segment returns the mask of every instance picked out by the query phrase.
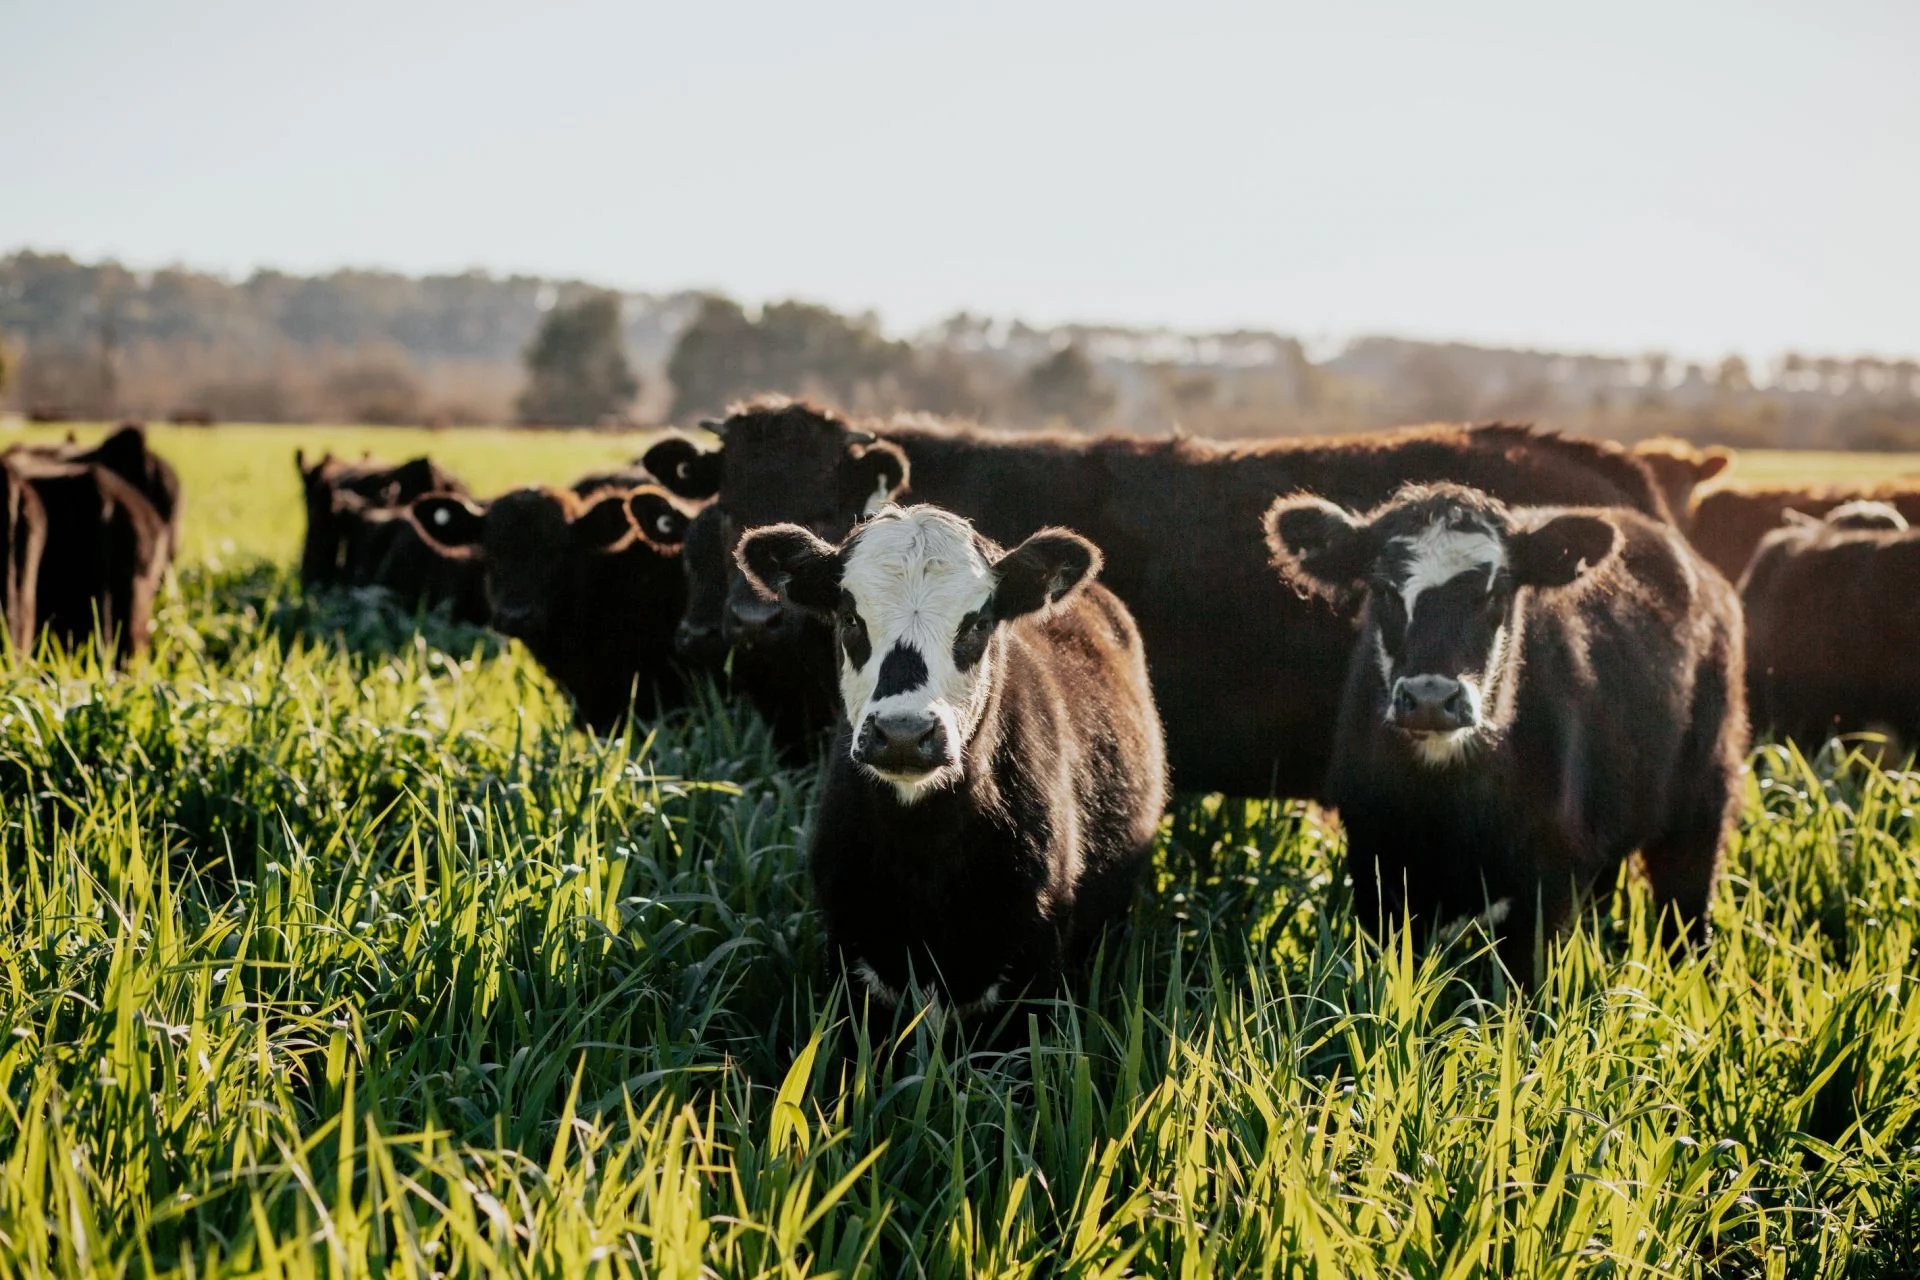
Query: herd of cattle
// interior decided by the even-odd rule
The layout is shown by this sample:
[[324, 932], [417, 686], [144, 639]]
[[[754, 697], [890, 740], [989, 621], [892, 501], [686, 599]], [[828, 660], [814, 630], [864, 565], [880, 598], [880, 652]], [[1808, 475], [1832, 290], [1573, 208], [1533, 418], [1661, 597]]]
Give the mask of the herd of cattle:
[[[685, 702], [701, 672], [720, 673], [796, 753], [836, 727], [811, 853], [813, 880], [835, 950], [850, 972], [886, 1001], [918, 989], [965, 1009], [1045, 986], [1130, 901], [1169, 788], [1315, 798], [1339, 809], [1362, 922], [1485, 923], [1516, 973], [1532, 973], [1540, 944], [1637, 851], [1671, 937], [1698, 936], [1738, 797], [1750, 725], [1812, 745], [1834, 733], [1874, 729], [1909, 747], [1920, 739], [1920, 531], [1920, 484], [1867, 491], [1760, 489], [1714, 481], [1729, 458], [1670, 441], [1629, 448], [1517, 426], [1433, 427], [1338, 439], [1224, 443], [1185, 438], [1005, 434], [914, 418], [862, 427], [805, 403], [770, 399], [741, 407], [701, 437], [669, 433], [626, 469], [480, 500], [427, 458], [398, 465], [298, 457], [308, 516], [303, 581], [379, 589], [517, 637], [572, 700], [580, 723], [603, 733]], [[100, 621], [132, 653], [178, 520], [178, 486], [136, 430], [91, 450], [8, 451], [6, 618], [16, 646]]]

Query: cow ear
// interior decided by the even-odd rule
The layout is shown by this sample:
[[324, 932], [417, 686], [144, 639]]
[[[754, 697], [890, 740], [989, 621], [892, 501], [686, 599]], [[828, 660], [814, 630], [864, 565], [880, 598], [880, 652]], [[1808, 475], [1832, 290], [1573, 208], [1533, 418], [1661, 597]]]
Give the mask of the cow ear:
[[484, 509], [466, 498], [457, 495], [433, 494], [419, 497], [407, 509], [410, 520], [429, 543], [450, 550], [479, 545], [484, 526]]
[[995, 563], [994, 616], [1003, 622], [1061, 605], [1097, 574], [1103, 561], [1099, 549], [1084, 537], [1067, 529], [1051, 528], [1038, 531]]
[[1288, 582], [1302, 592], [1340, 604], [1362, 586], [1378, 555], [1371, 527], [1331, 502], [1304, 493], [1278, 499], [1266, 512], [1265, 531], [1273, 565]]
[[842, 567], [838, 550], [801, 526], [786, 524], [751, 529], [742, 536], [735, 550], [735, 560], [753, 587], [764, 597], [784, 599], [802, 609], [819, 614], [829, 614], [838, 606]]
[[1813, 516], [1794, 508], [1785, 508], [1781, 511], [1782, 521], [1782, 527], [1820, 527], [1827, 522], [1821, 518]]
[[663, 493], [653, 488], [640, 488], [628, 495], [626, 500], [629, 517], [642, 538], [654, 545], [664, 547], [677, 547], [685, 542], [690, 518]]
[[1506, 543], [1510, 571], [1516, 584], [1548, 588], [1568, 585], [1609, 558], [1613, 554], [1620, 535], [1612, 522], [1596, 516], [1568, 515], [1557, 517], [1536, 528], [1509, 534]]
[[1717, 446], [1705, 451], [1695, 468], [1697, 483], [1703, 483], [1721, 474], [1732, 464], [1733, 456], [1729, 450]]
[[871, 514], [894, 499], [908, 484], [909, 466], [906, 454], [899, 446], [887, 441], [876, 440], [868, 443], [852, 445], [843, 463], [847, 500], [858, 504], [862, 514]]
[[629, 517], [625, 493], [611, 493], [603, 496], [589, 505], [570, 522], [570, 530], [577, 545], [587, 550], [610, 551], [620, 548], [634, 535], [634, 527]]
[[691, 439], [676, 435], [659, 441], [645, 452], [640, 459], [641, 467], [671, 493], [687, 499], [707, 499], [717, 494], [721, 483], [723, 452], [702, 450]]

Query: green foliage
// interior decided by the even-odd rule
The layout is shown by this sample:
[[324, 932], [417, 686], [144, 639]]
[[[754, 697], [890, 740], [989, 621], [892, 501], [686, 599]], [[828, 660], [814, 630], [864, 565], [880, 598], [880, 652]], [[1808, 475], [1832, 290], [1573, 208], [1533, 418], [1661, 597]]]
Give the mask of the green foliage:
[[[299, 598], [287, 565], [299, 529], [284, 431], [162, 434], [190, 479], [188, 560], [162, 609], [152, 662], [120, 677], [67, 657], [0, 669], [0, 1275], [689, 1275], [1912, 1276], [1920, 1267], [1919, 776], [1881, 772], [1857, 757], [1762, 751], [1705, 957], [1662, 956], [1643, 888], [1632, 882], [1564, 946], [1538, 995], [1514, 994], [1472, 937], [1432, 956], [1359, 939], [1346, 914], [1338, 832], [1302, 806], [1184, 798], [1168, 817], [1148, 893], [1071, 1004], [1025, 1026], [1012, 1054], [863, 1014], [843, 984], [826, 982], [800, 854], [817, 771], [779, 765], [763, 727], [719, 699], [603, 743], [568, 729], [563, 703], [520, 649], [351, 595]], [[466, 432], [432, 442], [435, 454], [485, 487], [511, 470], [555, 480], [631, 443]], [[412, 434], [305, 432], [300, 444], [405, 456]]]
[[516, 403], [520, 421], [540, 424], [593, 425], [605, 416], [621, 414], [640, 388], [628, 365], [623, 346], [619, 298], [609, 292], [552, 308], [526, 352], [528, 386]]

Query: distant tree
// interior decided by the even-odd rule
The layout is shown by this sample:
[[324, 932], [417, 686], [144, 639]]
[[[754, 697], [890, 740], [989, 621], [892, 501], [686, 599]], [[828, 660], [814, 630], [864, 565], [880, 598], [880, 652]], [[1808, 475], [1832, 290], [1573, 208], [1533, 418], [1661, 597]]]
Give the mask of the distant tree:
[[556, 306], [543, 321], [525, 355], [529, 383], [515, 405], [523, 423], [594, 425], [604, 416], [621, 413], [637, 394], [640, 385], [628, 366], [623, 347], [619, 297], [611, 293], [597, 293], [570, 305]]
[[846, 316], [816, 304], [788, 301], [767, 304], [755, 320], [731, 299], [709, 295], [676, 342], [666, 370], [674, 388], [671, 415], [677, 419], [721, 412], [729, 402], [759, 393], [817, 394], [845, 405], [859, 404], [880, 383], [913, 378], [913, 348], [886, 338], [871, 315]]
[[9, 384], [11, 371], [7, 349], [4, 343], [0, 343], [0, 399], [4, 398]]
[[1034, 364], [1025, 375], [1022, 386], [1023, 396], [1033, 413], [1044, 420], [1063, 419], [1076, 426], [1092, 426], [1105, 417], [1113, 405], [1113, 394], [1105, 387], [1092, 363], [1076, 343], [1069, 343]]
[[1721, 361], [1714, 376], [1714, 381], [1717, 388], [1723, 392], [1736, 393], [1750, 391], [1753, 386], [1750, 372], [1746, 361], [1738, 355], [1730, 355]]

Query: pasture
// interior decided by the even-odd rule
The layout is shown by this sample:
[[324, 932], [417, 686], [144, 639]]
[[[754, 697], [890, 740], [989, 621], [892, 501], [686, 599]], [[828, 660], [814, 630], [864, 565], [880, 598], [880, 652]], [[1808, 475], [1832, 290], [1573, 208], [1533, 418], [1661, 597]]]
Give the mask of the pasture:
[[[1129, 931], [1112, 939], [1076, 998], [1002, 1055], [925, 1024], [868, 1019], [847, 987], [826, 981], [800, 850], [819, 769], [780, 764], [765, 729], [722, 697], [605, 742], [569, 729], [566, 706], [524, 652], [486, 632], [402, 616], [361, 594], [303, 598], [292, 573], [303, 521], [291, 450], [434, 454], [480, 491], [570, 476], [633, 456], [638, 438], [601, 435], [239, 427], [152, 433], [186, 486], [186, 545], [144, 665], [114, 676], [80, 656], [0, 670], [0, 1275], [1104, 1275], [1901, 1277], [1920, 1272], [1920, 781], [1833, 746], [1813, 758], [1761, 747], [1702, 958], [1663, 956], [1642, 884], [1632, 880], [1562, 947], [1540, 992], [1512, 992], [1471, 934], [1432, 954], [1360, 938], [1346, 910], [1339, 831], [1308, 806], [1178, 798]], [[1915, 457], [1749, 455], [1734, 474], [1752, 479], [1881, 479], [1920, 471]]]

